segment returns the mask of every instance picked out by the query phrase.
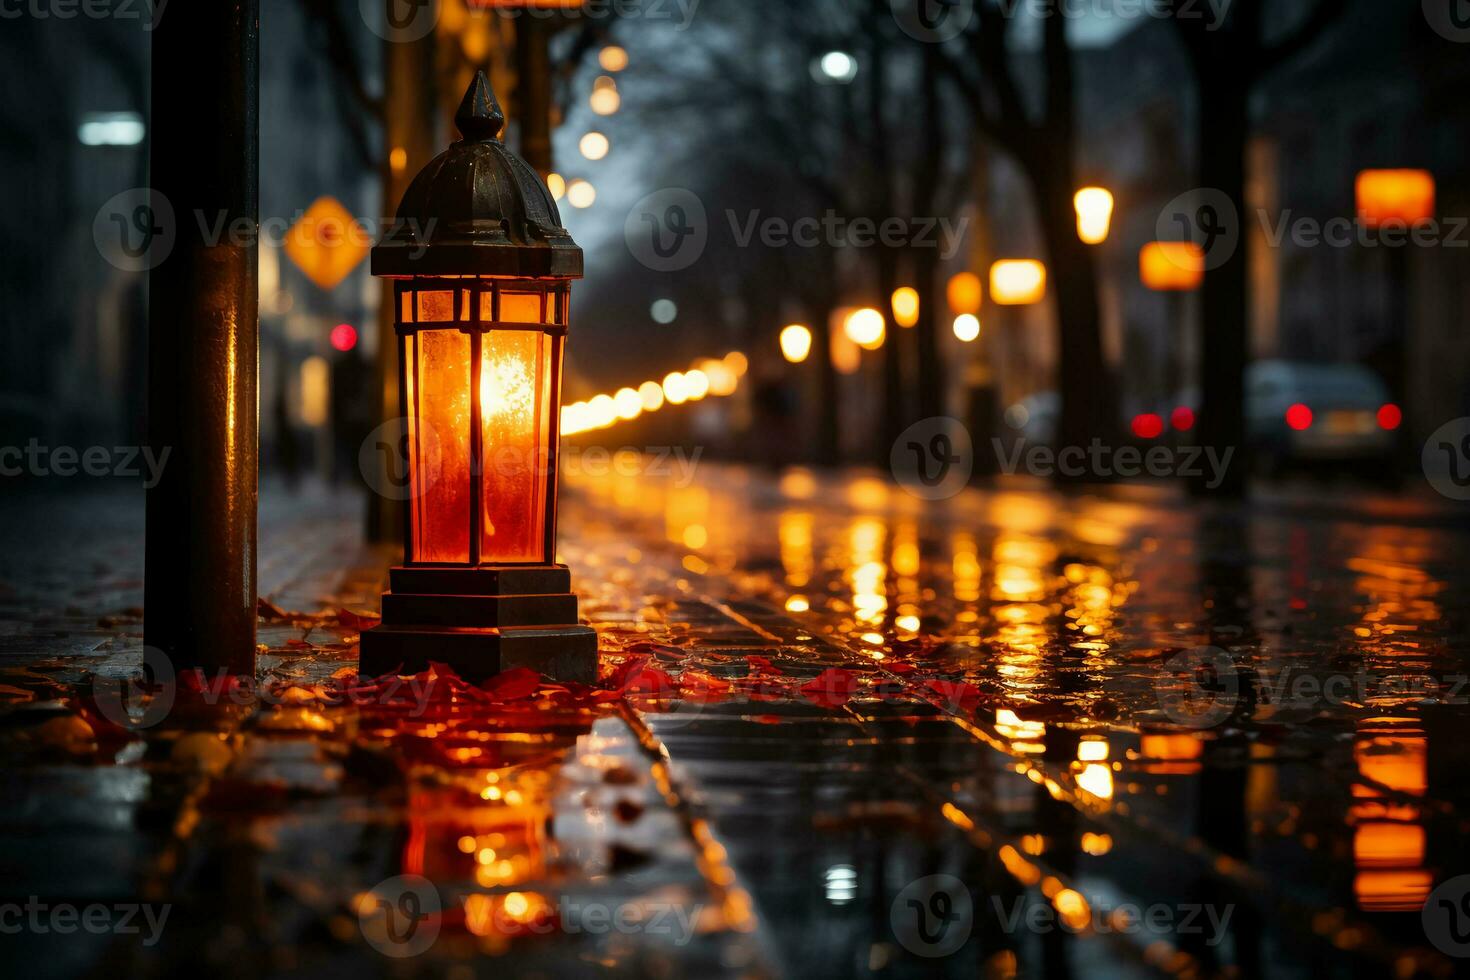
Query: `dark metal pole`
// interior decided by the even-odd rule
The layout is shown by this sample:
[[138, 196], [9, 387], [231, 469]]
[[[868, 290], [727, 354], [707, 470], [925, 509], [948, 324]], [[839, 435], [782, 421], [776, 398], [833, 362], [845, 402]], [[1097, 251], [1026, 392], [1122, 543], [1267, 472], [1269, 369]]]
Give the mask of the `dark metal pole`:
[[520, 155], [544, 178], [551, 172], [553, 164], [551, 133], [551, 70], [549, 52], [550, 25], [542, 13], [530, 9], [522, 11], [516, 23], [517, 89], [516, 99], [520, 137]]
[[175, 236], [171, 250], [149, 275], [149, 441], [156, 454], [168, 453], [161, 479], [147, 494], [145, 642], [169, 655], [176, 670], [196, 667], [254, 674], [256, 630], [258, 407], [257, 229], [258, 225], [258, 0], [216, 0], [170, 6], [153, 33], [151, 185], [172, 208]]

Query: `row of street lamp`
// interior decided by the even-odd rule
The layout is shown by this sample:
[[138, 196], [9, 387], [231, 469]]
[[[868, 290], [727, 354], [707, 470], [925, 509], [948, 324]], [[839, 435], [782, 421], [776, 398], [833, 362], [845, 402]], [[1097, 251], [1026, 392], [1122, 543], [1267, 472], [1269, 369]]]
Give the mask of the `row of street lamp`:
[[[1367, 226], [1380, 228], [1395, 221], [1409, 227], [1433, 218], [1435, 211], [1435, 182], [1432, 175], [1422, 170], [1366, 170], [1358, 175], [1355, 191], [1358, 215]], [[1201, 288], [1206, 268], [1206, 253], [1198, 243], [1186, 241], [1149, 241], [1139, 251], [1140, 280], [1146, 288], [1159, 292], [1190, 292]], [[1047, 268], [1036, 259], [1001, 259], [989, 269], [989, 296], [997, 306], [1025, 306], [1042, 302], [1046, 292]], [[981, 332], [982, 281], [975, 273], [964, 271], [951, 277], [945, 289], [956, 338], [967, 343], [977, 339]], [[1101, 245], [1109, 238], [1115, 206], [1114, 195], [1106, 188], [1093, 186], [1080, 189], [1074, 196], [1078, 236], [1086, 245]], [[884, 316], [873, 308], [841, 311], [839, 317], [843, 335], [860, 349], [879, 350], [884, 342]], [[804, 362], [812, 351], [811, 331], [805, 324], [790, 324], [779, 333], [779, 346], [786, 361], [795, 364]], [[920, 295], [913, 286], [902, 286], [890, 297], [893, 320], [901, 327], [912, 327], [919, 321]]]
[[[621, 108], [621, 95], [613, 74], [623, 70], [630, 64], [627, 50], [619, 46], [611, 45], [601, 49], [598, 56], [599, 66], [607, 73], [595, 79], [589, 102], [591, 110], [599, 116], [612, 116]], [[567, 180], [562, 174], [553, 172], [547, 175], [547, 184], [557, 202], [564, 199], [573, 207], [580, 210], [591, 207], [597, 199], [596, 187], [589, 181], [582, 178]], [[597, 163], [606, 158], [611, 150], [611, 139], [602, 131], [590, 130], [579, 139], [578, 150], [585, 160]]]
[[648, 380], [636, 387], [624, 387], [613, 393], [603, 393], [561, 408], [561, 431], [564, 436], [605, 429], [658, 411], [667, 406], [698, 402], [708, 397], [724, 397], [734, 394], [748, 368], [748, 360], [742, 352], [734, 351], [721, 358], [702, 358], [686, 372], [671, 372], [660, 381]]

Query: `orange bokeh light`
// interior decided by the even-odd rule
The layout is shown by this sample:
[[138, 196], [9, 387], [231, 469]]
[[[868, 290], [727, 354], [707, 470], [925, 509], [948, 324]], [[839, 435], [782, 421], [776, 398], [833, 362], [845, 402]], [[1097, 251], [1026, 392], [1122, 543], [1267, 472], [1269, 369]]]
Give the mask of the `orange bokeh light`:
[[1390, 222], [1400, 222], [1410, 225], [1433, 218], [1436, 210], [1436, 180], [1428, 171], [1409, 169], [1387, 170], [1365, 170], [1358, 175], [1356, 181], [1356, 207], [1361, 220], [1370, 227], [1381, 227]]
[[1205, 267], [1205, 256], [1202, 248], [1193, 242], [1181, 241], [1159, 241], [1146, 244], [1140, 252], [1139, 263], [1141, 280], [1147, 288], [1157, 291], [1192, 291], [1199, 288], [1203, 282]]

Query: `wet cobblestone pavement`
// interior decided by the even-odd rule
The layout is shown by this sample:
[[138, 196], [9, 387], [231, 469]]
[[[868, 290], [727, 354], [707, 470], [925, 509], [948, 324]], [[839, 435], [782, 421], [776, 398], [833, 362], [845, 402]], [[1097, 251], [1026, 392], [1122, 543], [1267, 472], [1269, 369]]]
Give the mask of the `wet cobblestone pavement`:
[[[1269, 497], [1250, 509], [1199, 509], [1166, 492], [1121, 489], [1103, 498], [1015, 488], [924, 504], [871, 475], [827, 477], [702, 464], [689, 482], [636, 465], [572, 479], [562, 507], [562, 550], [603, 647], [603, 682], [590, 690], [508, 675], [476, 688], [439, 673], [377, 684], [355, 677], [355, 636], [375, 608], [389, 556], [356, 544], [354, 506], [326, 495], [267, 495], [262, 521], [260, 672], [256, 685], [186, 679], [123, 716], [108, 695], [141, 660], [139, 511], [127, 502], [38, 501], [13, 530], [0, 598], [0, 739], [7, 758], [0, 825], [3, 901], [83, 908], [146, 903], [137, 930], [64, 931], [51, 918], [2, 940], [42, 974], [560, 976], [1450, 976], [1456, 969], [1456, 877], [1470, 871], [1464, 785], [1470, 527], [1444, 507], [1313, 493]], [[1444, 931], [1420, 916], [1430, 894], [1451, 901]]]

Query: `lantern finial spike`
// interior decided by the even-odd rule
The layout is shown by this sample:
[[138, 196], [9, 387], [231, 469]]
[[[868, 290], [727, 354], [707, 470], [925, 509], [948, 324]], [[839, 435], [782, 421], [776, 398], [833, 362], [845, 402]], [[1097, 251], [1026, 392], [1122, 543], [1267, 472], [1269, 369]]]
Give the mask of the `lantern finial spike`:
[[463, 138], [468, 141], [498, 140], [505, 123], [504, 113], [495, 96], [488, 79], [483, 71], [477, 71], [455, 115], [455, 123]]

